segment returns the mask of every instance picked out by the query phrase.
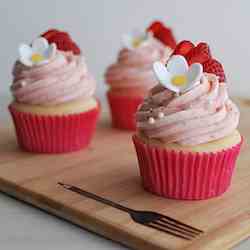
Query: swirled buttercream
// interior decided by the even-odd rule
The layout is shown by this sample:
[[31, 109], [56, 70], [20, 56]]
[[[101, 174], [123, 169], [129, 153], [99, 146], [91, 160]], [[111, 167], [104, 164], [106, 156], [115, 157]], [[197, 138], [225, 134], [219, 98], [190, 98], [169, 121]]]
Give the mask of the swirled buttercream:
[[49, 62], [45, 64], [28, 67], [17, 61], [14, 67], [13, 72], [14, 79], [11, 88], [12, 93], [16, 101], [22, 103], [38, 105], [54, 105], [66, 102], [80, 98], [88, 98], [93, 95], [96, 87], [95, 81], [91, 74], [89, 73], [83, 56], [77, 56], [72, 54], [72, 52], [63, 52], [58, 50], [53, 58]]
[[178, 96], [171, 91], [165, 88], [161, 85], [158, 85], [152, 89], [149, 95], [138, 110], [137, 115], [137, 129], [149, 138], [159, 139], [167, 143], [177, 143], [183, 145], [196, 145], [208, 142], [222, 138], [228, 135], [234, 131], [238, 125], [239, 121], [239, 111], [236, 105], [232, 102], [228, 96], [227, 87], [227, 83], [219, 83], [217, 77], [213, 74], [209, 74], [205, 73], [198, 84], [193, 88], [182, 95]]
[[157, 81], [152, 70], [152, 63], [158, 60], [165, 62], [173, 51], [170, 48], [166, 47], [160, 42], [153, 38], [145, 45], [139, 47], [135, 49], [131, 49], [123, 48], [119, 53], [117, 62], [109, 67], [105, 75], [106, 81], [112, 88], [140, 88], [149, 89], [156, 85]]

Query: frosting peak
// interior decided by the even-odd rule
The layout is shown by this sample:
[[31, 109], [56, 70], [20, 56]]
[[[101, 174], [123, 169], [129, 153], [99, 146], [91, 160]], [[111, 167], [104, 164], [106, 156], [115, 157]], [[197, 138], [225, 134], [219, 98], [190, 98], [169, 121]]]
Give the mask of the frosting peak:
[[57, 49], [55, 56], [47, 62], [49, 63], [28, 67], [18, 61], [15, 64], [13, 71], [14, 80], [11, 87], [12, 94], [18, 102], [30, 104], [43, 105], [54, 105], [80, 98], [87, 98], [92, 96], [95, 90], [95, 82], [93, 78], [89, 73], [83, 56], [77, 56], [70, 52], [64, 52]]
[[237, 128], [239, 120], [239, 111], [235, 104], [229, 99], [227, 89], [226, 83], [219, 83], [217, 75], [205, 73], [194, 87], [181, 95], [177, 95], [173, 92], [167, 89], [163, 85], [158, 85], [151, 90], [149, 95], [139, 109], [137, 113], [137, 126], [140, 132], [144, 133], [147, 137], [161, 140], [167, 143], [177, 143], [183, 145], [195, 145], [205, 143], [222, 138], [230, 134]]

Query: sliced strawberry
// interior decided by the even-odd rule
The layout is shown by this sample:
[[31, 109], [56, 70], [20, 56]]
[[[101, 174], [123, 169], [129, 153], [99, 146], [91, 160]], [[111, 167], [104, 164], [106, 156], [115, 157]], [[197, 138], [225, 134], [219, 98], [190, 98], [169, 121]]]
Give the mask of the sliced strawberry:
[[174, 36], [171, 30], [171, 29], [164, 27], [162, 27], [160, 32], [154, 36], [164, 44], [172, 49], [175, 49], [176, 45], [176, 41]]
[[50, 44], [53, 43], [55, 43], [56, 44], [58, 49], [64, 51], [71, 51], [75, 54], [77, 55], [80, 54], [80, 50], [78, 46], [76, 44], [71, 38], [69, 34], [66, 32], [60, 31], [55, 29], [51, 29], [41, 35], [43, 37], [47, 39]]
[[75, 55], [79, 55], [81, 53], [80, 49], [76, 44], [76, 43], [72, 41], [71, 46], [71, 52], [72, 50]]
[[80, 50], [76, 44], [71, 40], [67, 39], [62, 39], [59, 37], [53, 37], [53, 39], [49, 39], [49, 43], [54, 43], [56, 44], [58, 49], [64, 51], [71, 51], [75, 54], [77, 55], [80, 54]]
[[43, 37], [47, 39], [52, 36], [54, 36], [56, 33], [61, 32], [59, 30], [55, 29], [49, 29], [49, 30], [45, 32], [42, 34], [40, 35]]
[[173, 55], [179, 55], [186, 56], [190, 50], [194, 48], [195, 47], [193, 43], [189, 41], [184, 40], [180, 42], [179, 42], [176, 47], [173, 53]]
[[203, 71], [208, 73], [212, 73], [218, 76], [219, 78], [219, 82], [225, 82], [226, 79], [224, 71], [222, 64], [218, 61], [214, 59], [210, 58], [210, 59], [203, 63]]
[[45, 37], [48, 41], [50, 43], [56, 43], [60, 41], [67, 42], [72, 42], [71, 38], [70, 37], [67, 33], [63, 32], [57, 32], [59, 33], [50, 34], [49, 36]]
[[147, 29], [147, 32], [153, 32], [151, 33], [155, 34], [159, 33], [162, 27], [164, 26], [162, 22], [158, 21], [154, 21]]
[[190, 65], [194, 63], [201, 63], [201, 64], [205, 62], [211, 58], [211, 55], [209, 47], [206, 43], [202, 42], [196, 46], [196, 47], [189, 51], [189, 52], [186, 56], [189, 66]]
[[175, 49], [176, 45], [176, 41], [172, 31], [161, 22], [160, 21], [156, 21], [152, 23], [147, 29], [148, 32], [152, 32], [154, 37], [160, 41], [167, 46], [173, 49]]

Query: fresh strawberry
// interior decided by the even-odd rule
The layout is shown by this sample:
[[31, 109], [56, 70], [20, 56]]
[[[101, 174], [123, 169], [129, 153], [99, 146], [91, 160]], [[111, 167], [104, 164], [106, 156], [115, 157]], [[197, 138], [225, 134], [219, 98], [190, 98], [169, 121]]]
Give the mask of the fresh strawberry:
[[190, 50], [186, 56], [189, 66], [190, 65], [194, 63], [203, 63], [211, 58], [211, 55], [209, 47], [206, 43], [202, 42], [197, 45], [197, 46]]
[[61, 40], [65, 42], [66, 40], [66, 42], [70, 42], [71, 43], [72, 41], [69, 35], [65, 32], [58, 32], [56, 33], [49, 33], [48, 35], [44, 36], [43, 37], [47, 39], [49, 43], [57, 42]]
[[172, 32], [171, 29], [170, 29], [163, 24], [163, 23], [159, 21], [155, 21], [147, 28], [147, 32], [152, 32], [154, 37], [160, 41], [167, 46], [173, 49], [176, 47], [176, 41]]
[[64, 51], [71, 51], [75, 54], [77, 55], [80, 54], [80, 49], [78, 47], [73, 41], [66, 38], [67, 39], [62, 39], [62, 37], [53, 37], [53, 39], [51, 39], [50, 38], [49, 43], [54, 43], [56, 44], [58, 49]]
[[42, 34], [40, 35], [43, 37], [47, 39], [57, 33], [60, 32], [59, 30], [55, 29], [49, 29], [49, 30], [45, 32]]
[[50, 44], [53, 43], [55, 43], [56, 44], [58, 49], [64, 51], [71, 51], [75, 54], [77, 55], [80, 54], [80, 50], [78, 46], [76, 44], [71, 38], [67, 32], [60, 31], [55, 29], [51, 29], [41, 35], [43, 37], [47, 39]]
[[225, 82], [226, 79], [223, 67], [221, 63], [214, 59], [210, 58], [210, 59], [203, 63], [203, 71], [208, 73], [212, 73], [218, 76], [219, 78], [219, 82]]
[[176, 45], [176, 41], [174, 36], [171, 30], [171, 29], [164, 27], [162, 27], [161, 31], [157, 34], [154, 36], [164, 44], [172, 49], [175, 49]]
[[72, 41], [71, 46], [71, 52], [72, 50], [75, 55], [80, 55], [81, 51], [80, 49], [75, 42]]
[[189, 41], [184, 40], [180, 42], [179, 42], [176, 47], [173, 53], [173, 55], [181, 55], [185, 57], [188, 53], [189, 51], [195, 47], [193, 43]]
[[158, 21], [155, 21], [147, 28], [147, 32], [153, 32], [151, 33], [155, 34], [159, 33], [161, 29], [164, 25], [163, 26], [162, 22]]

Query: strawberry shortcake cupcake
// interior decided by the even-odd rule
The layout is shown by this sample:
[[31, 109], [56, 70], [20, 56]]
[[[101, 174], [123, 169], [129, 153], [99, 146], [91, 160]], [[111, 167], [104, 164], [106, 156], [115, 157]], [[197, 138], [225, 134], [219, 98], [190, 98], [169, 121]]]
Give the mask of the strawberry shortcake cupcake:
[[136, 115], [136, 121], [137, 131], [133, 138], [137, 154], [143, 186], [152, 193], [169, 198], [194, 200], [205, 199], [221, 195], [229, 188], [242, 142], [242, 138], [238, 130], [240, 112], [238, 108], [228, 95], [228, 85], [222, 64], [213, 57], [207, 44], [202, 42], [196, 45], [188, 41], [183, 41], [177, 45], [173, 54], [165, 64], [160, 61], [154, 63], [153, 68], [159, 84], [151, 89], [148, 96], [144, 100]]
[[136, 31], [132, 33], [123, 36], [123, 46], [118, 55], [117, 61], [108, 68], [105, 75], [106, 83], [108, 84], [109, 88], [107, 95], [111, 112], [113, 126], [117, 128], [135, 130], [135, 113], [138, 106], [142, 101], [149, 89], [156, 85], [157, 81], [152, 70], [152, 66], [153, 62], [159, 60], [163, 62], [167, 60], [175, 48], [176, 44], [172, 31], [161, 23], [157, 21], [151, 24], [145, 31], [141, 32]]

